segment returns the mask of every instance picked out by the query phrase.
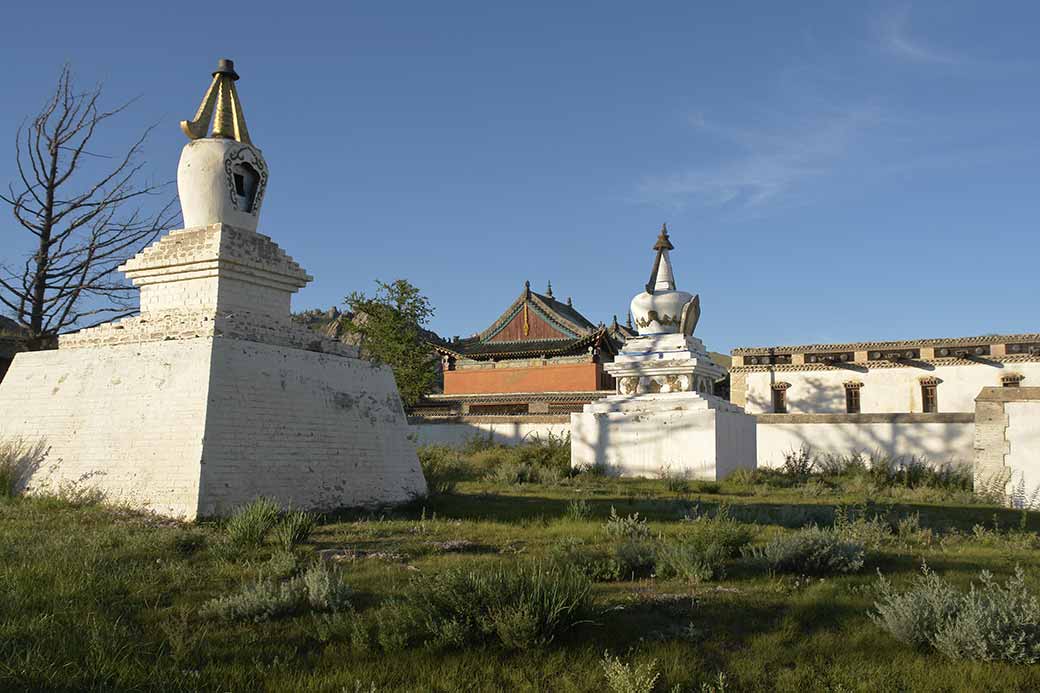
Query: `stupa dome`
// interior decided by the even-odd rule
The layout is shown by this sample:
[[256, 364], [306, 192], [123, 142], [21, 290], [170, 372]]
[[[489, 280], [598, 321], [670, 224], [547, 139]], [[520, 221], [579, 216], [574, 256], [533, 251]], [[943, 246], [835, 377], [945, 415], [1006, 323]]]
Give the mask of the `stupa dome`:
[[[181, 128], [191, 141], [183, 148], [178, 168], [177, 183], [185, 227], [189, 229], [221, 222], [243, 230], [255, 231], [268, 177], [268, 169], [260, 151], [251, 144], [241, 105], [234, 83], [238, 78], [232, 60], [222, 59], [213, 73], [213, 80], [193, 121], [181, 121]], [[212, 132], [208, 134], [211, 118], [213, 122]]]
[[682, 333], [691, 336], [700, 314], [699, 297], [684, 291], [677, 290], [669, 255], [669, 251], [674, 249], [668, 235], [667, 227], [663, 225], [659, 236], [653, 248], [657, 253], [650, 279], [644, 291], [635, 296], [632, 300], [630, 306], [635, 325], [641, 336]]

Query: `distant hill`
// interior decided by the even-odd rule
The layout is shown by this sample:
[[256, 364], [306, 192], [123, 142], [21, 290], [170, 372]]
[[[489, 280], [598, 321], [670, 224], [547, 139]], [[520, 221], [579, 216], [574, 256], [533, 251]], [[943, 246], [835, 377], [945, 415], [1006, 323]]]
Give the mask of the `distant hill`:
[[731, 356], [715, 352], [709, 351], [708, 354], [714, 362], [724, 367], [728, 370], [731, 366], [732, 362]]

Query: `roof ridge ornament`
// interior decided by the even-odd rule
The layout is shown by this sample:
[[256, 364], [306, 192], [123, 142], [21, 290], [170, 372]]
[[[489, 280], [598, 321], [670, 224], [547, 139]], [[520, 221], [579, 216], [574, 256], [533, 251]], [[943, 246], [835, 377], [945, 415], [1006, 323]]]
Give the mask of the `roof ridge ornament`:
[[231, 139], [244, 144], [252, 144], [247, 129], [241, 104], [234, 82], [239, 79], [231, 59], [223, 58], [218, 61], [217, 69], [212, 73], [213, 79], [203, 98], [195, 117], [190, 121], [185, 120], [180, 123], [181, 129], [190, 140], [206, 139], [211, 119], [213, 125], [212, 132], [209, 137], [216, 138]]

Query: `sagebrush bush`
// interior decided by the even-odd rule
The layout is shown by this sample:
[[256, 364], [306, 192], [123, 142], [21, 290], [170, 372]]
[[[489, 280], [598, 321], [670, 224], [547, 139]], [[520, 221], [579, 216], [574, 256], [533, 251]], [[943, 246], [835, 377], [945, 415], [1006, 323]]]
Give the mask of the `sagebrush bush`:
[[376, 615], [377, 640], [385, 650], [398, 650], [416, 643], [430, 647], [456, 647], [475, 642], [493, 641], [509, 649], [522, 649], [546, 644], [576, 621], [589, 605], [591, 584], [588, 578], [571, 568], [557, 563], [525, 563], [511, 565], [497, 564], [458, 568], [413, 580], [401, 595], [385, 604]]
[[966, 593], [959, 591], [925, 566], [906, 592], [897, 593], [886, 579], [879, 577], [879, 597], [871, 617], [875, 623], [901, 641], [919, 648], [930, 646], [949, 658], [988, 661], [1002, 661], [1018, 664], [1035, 664], [1040, 662], [1040, 600], [1027, 588], [1023, 570], [1018, 566], [1014, 575], [1003, 585], [998, 584], [987, 570], [981, 572], [978, 584], [973, 583]]
[[848, 509], [839, 505], [835, 510], [833, 530], [836, 535], [844, 540], [860, 544], [872, 550], [877, 550], [893, 536], [892, 527], [882, 518], [876, 515], [867, 518], [865, 511], [857, 509]]
[[0, 498], [17, 496], [22, 492], [27, 481], [40, 465], [46, 455], [47, 450], [46, 446], [42, 440], [35, 443], [30, 443], [20, 438], [0, 440]]
[[592, 510], [590, 503], [583, 498], [569, 500], [566, 510], [566, 517], [572, 520], [579, 521], [585, 521], [591, 518]]
[[617, 578], [623, 580], [630, 580], [642, 576], [648, 575], [655, 570], [657, 558], [657, 543], [647, 539], [624, 538], [615, 543], [613, 556]]
[[873, 621], [900, 641], [917, 648], [921, 648], [930, 645], [940, 625], [955, 613], [958, 594], [952, 586], [923, 565], [921, 575], [915, 576], [911, 589], [903, 593], [896, 593], [889, 582], [879, 574], [878, 594], [879, 598], [871, 615]]
[[606, 533], [612, 537], [639, 540], [650, 539], [650, 530], [645, 518], [640, 518], [639, 512], [623, 517], [618, 515], [615, 508], [611, 505], [609, 517], [605, 525]]
[[281, 513], [280, 507], [274, 500], [261, 497], [237, 509], [228, 520], [225, 526], [225, 530], [228, 541], [235, 546], [243, 548], [250, 548], [262, 545], [267, 535], [278, 521]]
[[583, 540], [571, 537], [557, 542], [549, 548], [549, 561], [562, 564], [586, 576], [591, 580], [599, 582], [617, 580], [619, 576], [619, 566], [613, 553], [608, 549], [595, 545], [588, 545]]
[[274, 528], [275, 541], [286, 551], [290, 551], [299, 545], [308, 540], [318, 521], [313, 514], [302, 511], [290, 511], [284, 515]]
[[260, 622], [298, 613], [308, 609], [333, 612], [348, 607], [351, 589], [337, 571], [321, 562], [307, 569], [302, 575], [283, 581], [263, 577], [245, 586], [235, 593], [215, 598], [203, 604], [199, 614], [205, 618]]
[[693, 519], [684, 520], [681, 525], [682, 533], [676, 537], [659, 539], [656, 554], [656, 572], [663, 577], [677, 577], [693, 582], [698, 582], [722, 578], [725, 574], [725, 564], [728, 559], [736, 556], [751, 543], [754, 533], [752, 528], [736, 521], [731, 517], [728, 506], [721, 505], [714, 515], [700, 515]]
[[781, 534], [754, 554], [764, 560], [771, 570], [778, 572], [812, 575], [822, 575], [857, 572], [863, 567], [865, 551], [863, 544], [842, 538], [832, 530], [826, 530], [813, 526], [793, 532]]
[[657, 660], [652, 660], [639, 664], [624, 663], [618, 658], [610, 656], [609, 652], [605, 652], [601, 663], [608, 687], [611, 693], [653, 693], [660, 675], [657, 669]]
[[697, 583], [722, 578], [725, 574], [725, 563], [729, 553], [721, 543], [704, 543], [681, 538], [670, 540], [661, 540], [656, 547], [656, 561], [655, 568], [658, 575], [665, 578], [675, 577], [691, 582]]

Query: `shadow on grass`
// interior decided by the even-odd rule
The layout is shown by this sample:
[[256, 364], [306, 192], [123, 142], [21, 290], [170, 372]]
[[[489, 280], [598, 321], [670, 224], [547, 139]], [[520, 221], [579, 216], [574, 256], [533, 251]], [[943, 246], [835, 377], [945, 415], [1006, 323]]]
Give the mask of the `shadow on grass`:
[[[1023, 511], [992, 506], [960, 505], [942, 505], [923, 503], [866, 503], [855, 505], [814, 500], [796, 501], [785, 499], [781, 501], [693, 497], [656, 499], [619, 496], [615, 497], [585, 498], [591, 511], [590, 520], [605, 521], [612, 507], [620, 514], [638, 513], [650, 521], [675, 521], [696, 513], [715, 513], [722, 504], [728, 506], [731, 518], [742, 522], [796, 529], [813, 524], [824, 526], [833, 524], [837, 509], [854, 507], [869, 517], [878, 515], [892, 522], [917, 513], [922, 527], [940, 531], [955, 529], [967, 533], [977, 524], [1004, 530], [1021, 527]], [[463, 494], [436, 495], [398, 511], [400, 519], [418, 519], [423, 512], [429, 517], [500, 522], [525, 522], [540, 518], [551, 519], [565, 517], [570, 499], [541, 496], [500, 493]], [[1040, 531], [1040, 513], [1030, 511], [1026, 516], [1025, 528], [1031, 531]]]

